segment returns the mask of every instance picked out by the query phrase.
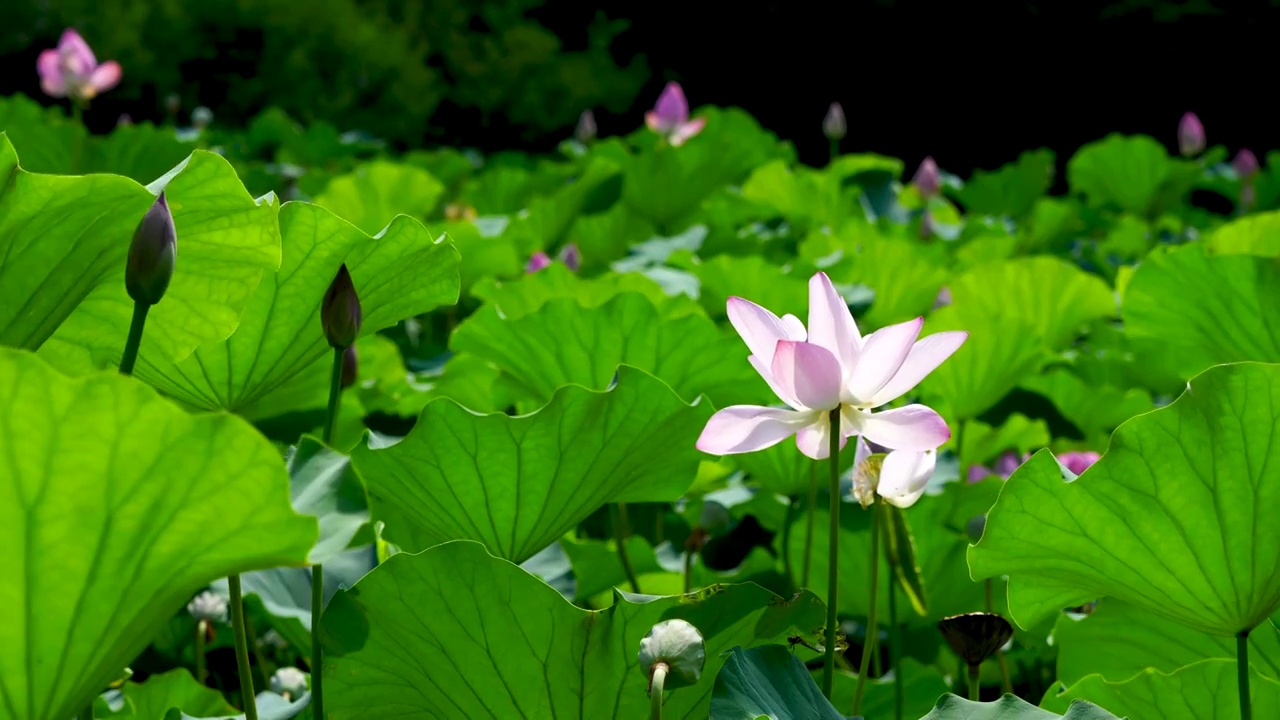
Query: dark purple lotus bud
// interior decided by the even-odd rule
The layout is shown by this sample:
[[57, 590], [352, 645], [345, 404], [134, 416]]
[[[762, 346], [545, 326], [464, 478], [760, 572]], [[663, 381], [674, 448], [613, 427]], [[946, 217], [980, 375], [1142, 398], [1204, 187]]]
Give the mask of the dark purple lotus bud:
[[355, 344], [351, 344], [346, 347], [343, 354], [342, 369], [340, 387], [344, 389], [353, 386], [357, 380], [358, 372], [358, 358]]
[[1260, 170], [1260, 165], [1258, 160], [1254, 153], [1247, 149], [1241, 149], [1232, 161], [1232, 166], [1238, 177], [1242, 179], [1247, 179]]
[[944, 637], [955, 653], [971, 668], [976, 667], [1000, 650], [1013, 635], [1013, 629], [1009, 622], [999, 615], [988, 613], [975, 612], [945, 618], [939, 622], [939, 628]]
[[128, 294], [136, 302], [151, 305], [157, 304], [165, 294], [174, 270], [176, 251], [176, 233], [173, 219], [163, 191], [145, 214], [134, 233], [128, 255], [125, 280]]
[[581, 262], [581, 252], [577, 244], [571, 242], [564, 246], [558, 254], [558, 259], [568, 267], [572, 271], [576, 272], [580, 268]]
[[359, 299], [348, 270], [343, 263], [324, 297], [321, 309], [321, 321], [325, 336], [331, 347], [338, 348], [346, 348], [354, 343], [359, 334], [362, 316]]
[[581, 114], [575, 129], [575, 139], [584, 145], [589, 143], [597, 137], [597, 125], [591, 110], [585, 110]]
[[1192, 157], [1198, 155], [1205, 149], [1206, 143], [1205, 130], [1201, 122], [1194, 113], [1188, 112], [1181, 118], [1177, 131], [1180, 153], [1186, 157]]

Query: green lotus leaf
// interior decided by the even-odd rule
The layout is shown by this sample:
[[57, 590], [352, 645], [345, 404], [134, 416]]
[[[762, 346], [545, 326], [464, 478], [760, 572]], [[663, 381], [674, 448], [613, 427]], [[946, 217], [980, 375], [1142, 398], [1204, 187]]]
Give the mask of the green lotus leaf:
[[1244, 363], [1211, 368], [1190, 382], [1186, 392], [1170, 406], [1133, 418], [1115, 431], [1105, 456], [1073, 482], [1065, 483], [1060, 466], [1046, 450], [1038, 453], [1012, 475], [990, 513], [982, 541], [968, 552], [974, 579], [1006, 575], [1010, 578], [1009, 605], [1014, 619], [1025, 629], [1063, 608], [1109, 596], [1137, 605], [1145, 611], [1209, 634], [1229, 637], [1263, 624], [1280, 606], [1280, 577], [1275, 572], [1275, 560], [1280, 554], [1280, 526], [1258, 518], [1280, 502], [1280, 447], [1280, 366]]
[[[904, 657], [901, 666], [903, 677], [903, 717], [916, 718], [926, 715], [934, 706], [938, 698], [949, 692], [949, 684], [937, 667], [923, 665], [909, 657]], [[861, 710], [863, 717], [871, 719], [895, 717], [896, 693], [893, 679], [889, 676], [869, 680], [865, 687]], [[838, 708], [852, 708], [857, 682], [856, 675], [838, 670], [835, 675], [831, 702]]]
[[781, 645], [769, 645], [746, 650], [733, 647], [716, 678], [709, 716], [714, 720], [754, 720], [762, 716], [777, 720], [846, 720], [846, 716], [842, 715], [823, 694], [801, 660]]
[[424, 169], [409, 165], [377, 160], [362, 165], [350, 173], [332, 178], [323, 192], [316, 196], [314, 202], [354, 225], [367, 234], [375, 235], [398, 215], [405, 214], [423, 221], [432, 213], [445, 193], [444, 185]]
[[1217, 254], [1228, 255], [1242, 254], [1266, 257], [1280, 257], [1280, 210], [1261, 213], [1253, 214], [1233, 220], [1219, 227], [1210, 234], [1205, 243], [1206, 252], [1211, 255]]
[[166, 363], [148, 353], [145, 339], [136, 374], [183, 403], [196, 408], [240, 411], [288, 382], [332, 352], [324, 336], [319, 318], [321, 301], [341, 264], [346, 263], [360, 299], [363, 315], [362, 334], [368, 335], [407, 318], [456, 301], [458, 294], [457, 252], [447, 243], [432, 238], [421, 224], [402, 215], [374, 238], [318, 206], [291, 201], [280, 210], [280, 226], [284, 241], [284, 258], [279, 272], [265, 277], [249, 301], [240, 327], [223, 342], [206, 345], [180, 363]]
[[1046, 148], [1022, 153], [1017, 161], [1005, 165], [995, 171], [976, 170], [957, 195], [970, 214], [1005, 215], [1017, 218], [1029, 212], [1038, 200], [1047, 192], [1053, 181], [1055, 157], [1054, 153]]
[[[1039, 394], [1049, 399], [1061, 414], [1088, 437], [1111, 431], [1127, 419], [1152, 409], [1153, 405], [1150, 393], [1140, 388], [1131, 388], [1124, 390], [1114, 386], [1090, 383], [1068, 369], [1060, 367], [1028, 378], [1022, 382], [1021, 387]], [[1045, 441], [1040, 446], [1049, 444]]]
[[658, 380], [637, 369], [621, 367], [615, 388], [605, 393], [574, 386], [562, 388], [543, 409], [525, 416], [477, 415], [447, 399], [428, 403], [410, 434], [393, 446], [377, 449], [362, 445], [353, 454], [354, 465], [366, 483], [373, 519], [386, 521], [385, 538], [407, 550], [419, 550], [454, 539], [480, 540], [495, 554], [518, 563], [530, 558], [606, 503], [674, 501], [690, 486], [702, 455], [693, 446], [712, 409], [704, 402], [690, 407]]
[[[1237, 684], [1237, 666], [1235, 660], [1209, 659], [1182, 668], [1168, 675], [1151, 668], [1122, 683], [1107, 682], [1101, 675], [1090, 675], [1059, 694], [1049, 693], [1042, 702], [1042, 707], [1055, 711], [1085, 699], [1098, 704], [1119, 715], [1131, 718], [1195, 718], [1199, 720], [1234, 720], [1241, 717]], [[1280, 684], [1251, 670], [1250, 691], [1254, 718], [1280, 717]]]
[[761, 256], [742, 257], [722, 255], [684, 268], [694, 273], [700, 281], [699, 301], [709, 316], [718, 319], [727, 317], [726, 301], [731, 296], [747, 298], [779, 315], [792, 314], [802, 318], [807, 317], [809, 292], [807, 278], [791, 274]]
[[317, 518], [319, 525], [319, 539], [309, 555], [311, 564], [321, 564], [346, 550], [360, 528], [368, 522], [369, 516], [364, 488], [347, 455], [332, 449], [313, 437], [304, 435], [286, 458], [286, 463], [291, 479], [291, 491], [294, 507], [299, 513]]
[[289, 503], [287, 475], [275, 449], [242, 420], [230, 415], [189, 415], [138, 381], [113, 372], [68, 379], [28, 352], [0, 348], [0, 532], [10, 565], [0, 612], [0, 701], [7, 717], [64, 720], [88, 706], [193, 594], [221, 576], [267, 567], [304, 564], [317, 536], [316, 520], [296, 514]]
[[989, 702], [974, 702], [948, 693], [938, 701], [933, 710], [920, 720], [1120, 720], [1117, 716], [1085, 700], [1073, 700], [1063, 715], [1038, 708], [1015, 696], [1007, 694], [998, 700]]
[[103, 699], [95, 700], [94, 717], [146, 720], [166, 717], [171, 709], [199, 716], [227, 716], [236, 714], [236, 710], [228, 704], [221, 692], [199, 683], [186, 668], [178, 668], [159, 674], [150, 676], [142, 683], [126, 682], [121, 690], [122, 707], [117, 711], [111, 711]]
[[557, 262], [538, 272], [508, 281], [487, 279], [476, 284], [472, 291], [474, 296], [497, 307], [504, 319], [513, 320], [535, 312], [552, 299], [571, 298], [584, 308], [597, 308], [623, 293], [638, 293], [645, 296], [659, 311], [664, 319], [699, 313], [698, 304], [686, 295], [668, 296], [657, 282], [639, 273], [623, 273], [609, 272], [593, 278], [584, 278]]
[[1112, 134], [1104, 139], [1084, 146], [1067, 163], [1068, 182], [1072, 192], [1083, 195], [1091, 205], [1116, 207], [1122, 210], [1147, 217], [1157, 217], [1163, 209], [1174, 206], [1199, 178], [1200, 168], [1196, 164], [1169, 157], [1165, 147], [1147, 135], [1127, 136]]
[[1047, 358], [1045, 345], [1031, 319], [1022, 314], [992, 314], [974, 306], [957, 304], [939, 309], [927, 320], [922, 335], [949, 330], [964, 330], [970, 333], [966, 342], [958, 351], [922, 382], [919, 392], [931, 401], [939, 400], [957, 420], [974, 418], [992, 407], [1021, 382], [1035, 373]]
[[822, 625], [822, 603], [808, 591], [786, 601], [753, 584], [716, 586], [691, 595], [668, 597], [640, 596], [634, 601], [620, 595], [611, 607], [594, 612], [577, 608], [546, 584], [507, 561], [490, 556], [480, 544], [463, 541], [437, 546], [418, 554], [398, 553], [365, 577], [352, 590], [335, 595], [322, 618], [322, 635], [325, 651], [326, 712], [332, 720], [402, 716], [510, 717], [583, 719], [643, 717], [649, 705], [647, 668], [638, 667], [639, 640], [658, 622], [677, 617], [693, 624], [704, 637], [706, 664], [698, 684], [668, 694], [663, 716], [675, 718], [707, 717], [715, 679], [729, 648], [781, 643], [797, 629]]

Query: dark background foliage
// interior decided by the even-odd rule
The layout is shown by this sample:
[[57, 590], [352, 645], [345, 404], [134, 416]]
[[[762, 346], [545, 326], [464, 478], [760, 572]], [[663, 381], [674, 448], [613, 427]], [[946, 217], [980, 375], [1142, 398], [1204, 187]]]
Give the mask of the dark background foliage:
[[692, 104], [737, 105], [796, 146], [803, 161], [823, 163], [828, 149], [818, 127], [829, 101], [840, 100], [851, 120], [845, 151], [870, 150], [905, 158], [911, 167], [927, 153], [960, 175], [1013, 160], [1025, 148], [1050, 147], [1061, 162], [1080, 145], [1113, 131], [1148, 133], [1172, 146], [1177, 119], [1188, 109], [1201, 115], [1211, 144], [1271, 149], [1277, 124], [1267, 40], [1280, 28], [1277, 0], [1242, 2], [1183, 1], [937, 3], [912, 0], [837, 3], [796, 0], [738, 5], [665, 0], [600, 4], [529, 0], [200, 0], [19, 0], [9, 5], [0, 35], [0, 94], [22, 91], [40, 98], [33, 60], [68, 24], [79, 28], [103, 58], [117, 58], [125, 68], [125, 82], [96, 102], [90, 123], [105, 130], [122, 111], [138, 119], [162, 119], [165, 95], [178, 92], [187, 112], [198, 103], [214, 108], [218, 123], [241, 124], [266, 107], [277, 106], [302, 121], [328, 120], [342, 129], [362, 129], [403, 146], [448, 144], [497, 149], [549, 149], [566, 136], [581, 109], [594, 107], [604, 134], [632, 131], [667, 79], [681, 80]]

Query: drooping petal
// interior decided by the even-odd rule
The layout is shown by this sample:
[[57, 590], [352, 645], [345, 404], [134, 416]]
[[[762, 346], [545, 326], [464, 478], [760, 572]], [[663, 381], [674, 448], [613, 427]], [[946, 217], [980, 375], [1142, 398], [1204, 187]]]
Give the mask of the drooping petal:
[[915, 404], [876, 413], [853, 411], [856, 415], [852, 420], [859, 427], [858, 431], [870, 441], [894, 450], [921, 452], [938, 448], [950, 439], [951, 433], [944, 419], [934, 410], [924, 405]]
[[80, 78], [86, 78], [94, 69], [97, 65], [97, 60], [92, 50], [79, 34], [73, 29], [67, 28], [60, 39], [57, 49], [64, 68]]
[[846, 374], [852, 371], [856, 363], [862, 338], [847, 304], [836, 290], [826, 274], [819, 272], [809, 280], [808, 341], [825, 348], [837, 358]]
[[[830, 458], [830, 424], [828, 418], [823, 413], [816, 421], [803, 427], [797, 432], [796, 439], [797, 446], [802, 453], [813, 460], [824, 460]], [[843, 449], [847, 443], [847, 438], [840, 437], [840, 448]]]
[[94, 94], [101, 93], [114, 87], [120, 82], [122, 74], [120, 65], [115, 61], [107, 61], [96, 67], [88, 77], [86, 87], [92, 88]]
[[842, 376], [839, 362], [828, 350], [812, 343], [780, 340], [777, 344], [771, 367], [771, 373], [776, 384], [799, 402], [802, 407], [797, 409], [830, 410], [839, 406]]
[[715, 413], [708, 421], [695, 446], [700, 450], [713, 455], [739, 454], [766, 449], [795, 434], [799, 429], [812, 422], [819, 414], [756, 406], [739, 405], [727, 407]]
[[936, 466], [936, 451], [918, 452], [895, 451], [887, 454], [881, 468], [877, 492], [889, 504], [902, 508], [910, 507], [922, 496], [933, 473]]
[[790, 392], [788, 389], [778, 384], [773, 375], [771, 368], [766, 366], [757, 356], [753, 355], [748, 357], [749, 363], [753, 366], [775, 394], [780, 399], [789, 406], [796, 409], [801, 409], [802, 405]]
[[677, 125], [669, 135], [669, 142], [674, 146], [679, 146], [689, 139], [699, 134], [705, 125], [706, 118], [702, 117]]
[[933, 334], [915, 342], [902, 365], [889, 381], [868, 400], [869, 407], [878, 407], [894, 400], [912, 390], [931, 372], [958, 350], [967, 339], [968, 331], [947, 331]]
[[726, 303], [728, 317], [732, 325], [747, 345], [751, 352], [767, 367], [771, 367], [778, 340], [805, 341], [804, 327], [780, 318], [761, 306], [739, 297], [730, 297]]
[[866, 337], [848, 382], [848, 390], [860, 405], [871, 407], [870, 401], [901, 369], [919, 334], [923, 321], [923, 317], [882, 328]]
[[668, 82], [659, 97], [652, 111], [659, 128], [663, 134], [669, 133], [681, 124], [687, 122], [689, 112], [688, 105], [681, 86], [675, 82]]

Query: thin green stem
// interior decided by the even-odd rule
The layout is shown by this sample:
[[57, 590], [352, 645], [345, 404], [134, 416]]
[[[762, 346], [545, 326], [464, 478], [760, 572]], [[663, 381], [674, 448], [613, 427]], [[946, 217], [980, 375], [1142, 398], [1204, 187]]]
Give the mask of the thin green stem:
[[650, 720], [661, 720], [665, 681], [666, 676], [670, 668], [666, 663], [661, 662], [654, 664], [650, 685]]
[[853, 715], [859, 716], [868, 677], [869, 660], [878, 642], [878, 630], [877, 621], [880, 548], [880, 526], [881, 512], [879, 506], [883, 503], [877, 503], [872, 509], [869, 606], [866, 634], [855, 691]]
[[839, 157], [840, 151], [840, 140], [832, 138], [829, 142], [829, 164], [832, 164]]
[[828, 590], [822, 691], [827, 698], [831, 700], [834, 680], [837, 625], [837, 611], [838, 565], [840, 494], [839, 476], [840, 464], [839, 456], [841, 435], [840, 430], [841, 417], [839, 407], [829, 412], [829, 545]]
[[970, 665], [968, 671], [969, 699], [974, 702], [980, 702], [980, 665]]
[[816, 469], [811, 468], [807, 507], [806, 512], [806, 531], [804, 545], [801, 587], [806, 588], [810, 587], [813, 542], [816, 528], [816, 508], [818, 492], [818, 482]]
[[625, 503], [617, 503], [615, 507], [616, 512], [614, 525], [617, 550], [625, 575], [634, 594], [641, 592], [638, 580], [626, 549], [626, 541], [630, 534], [628, 517]]
[[319, 720], [324, 719], [323, 680], [323, 652], [320, 633], [323, 604], [323, 565], [317, 564], [312, 567], [311, 600], [311, 705], [313, 709], [313, 716]]
[[784, 517], [782, 543], [781, 551], [783, 556], [784, 572], [788, 585], [789, 590], [793, 592], [797, 590], [796, 580], [790, 551], [791, 547], [792, 527], [798, 499], [794, 496], [788, 498], [788, 504]]
[[[1002, 692], [1009, 694], [1013, 694], [1013, 689], [1011, 675], [1007, 660], [1004, 655], [1003, 650], [997, 650], [996, 655], [1002, 679]], [[990, 577], [985, 580], [984, 594], [985, 598], [985, 611], [990, 614], [995, 614], [993, 581]]]
[[236, 574], [228, 577], [231, 612], [237, 663], [237, 670], [240, 681], [246, 720], [258, 720], [256, 705], [256, 698], [248, 650], [248, 640], [245, 630], [245, 618], [240, 576]]
[[691, 548], [687, 548], [685, 554], [683, 568], [683, 592], [687, 594], [692, 591], [692, 571], [695, 551]]
[[271, 677], [274, 671], [274, 667], [267, 659], [262, 651], [261, 644], [258, 640], [259, 637], [254, 628], [252, 618], [246, 615], [245, 620], [245, 626], [247, 637], [255, 639], [250, 645], [250, 651], [258, 669], [258, 676], [262, 678], [265, 686], [269, 686]]
[[904, 683], [901, 664], [901, 630], [899, 624], [897, 609], [897, 588], [896, 583], [890, 581], [888, 589], [889, 630], [891, 659], [893, 667], [895, 698], [895, 720], [903, 720], [904, 714]]
[[326, 445], [331, 445], [335, 433], [340, 404], [344, 348], [335, 348], [325, 426], [323, 432], [323, 440]]
[[94, 715], [92, 705], [91, 703], [89, 706], [83, 709], [77, 716], [78, 720], [94, 720]]
[[1248, 654], [1248, 630], [1237, 633], [1237, 650], [1238, 684], [1240, 711], [1241, 720], [1252, 720], [1252, 711], [1250, 691], [1249, 663]]
[[148, 303], [135, 302], [130, 326], [124, 350], [119, 368], [120, 373], [124, 375], [130, 375], [135, 365], [139, 351], [146, 319], [150, 307]]
[[196, 625], [195, 642], [195, 652], [196, 678], [200, 684], [204, 684], [207, 678], [206, 657], [205, 659], [206, 634], [208, 625], [206, 620], [199, 620]]

